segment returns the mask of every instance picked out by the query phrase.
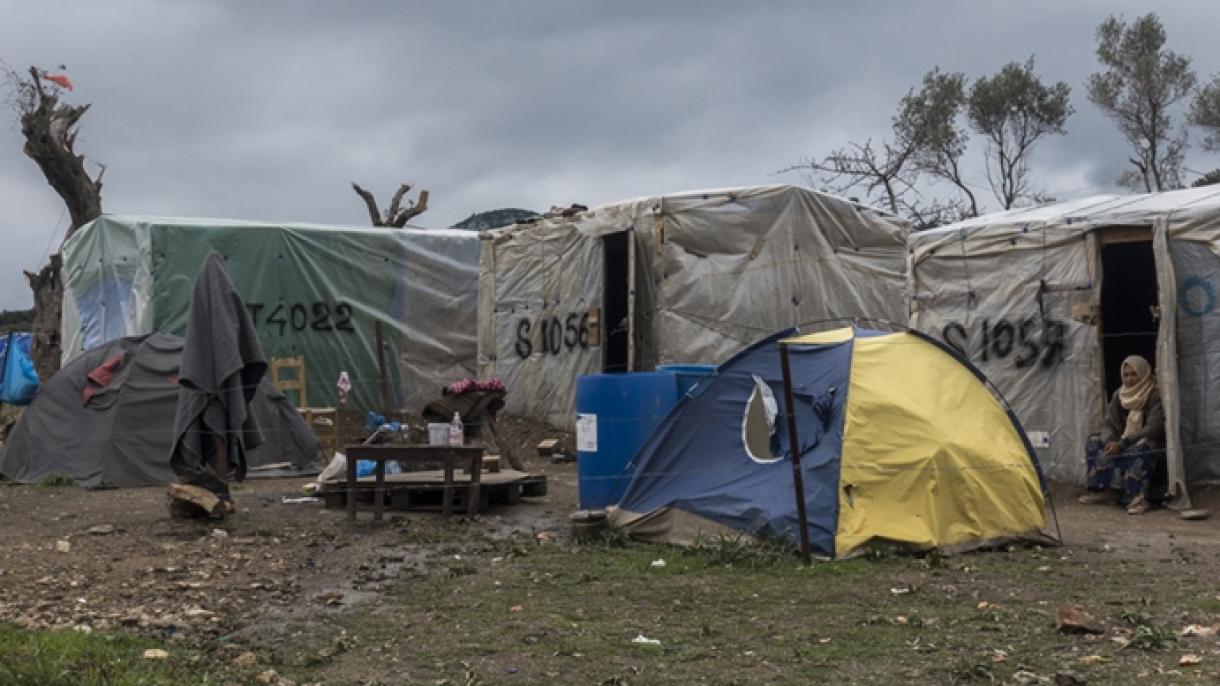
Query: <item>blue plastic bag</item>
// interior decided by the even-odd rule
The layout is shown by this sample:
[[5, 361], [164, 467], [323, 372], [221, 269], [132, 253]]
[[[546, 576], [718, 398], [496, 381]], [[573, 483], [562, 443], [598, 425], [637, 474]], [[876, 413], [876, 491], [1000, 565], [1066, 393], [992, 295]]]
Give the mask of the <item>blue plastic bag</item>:
[[32, 361], [29, 356], [29, 334], [19, 334], [11, 332], [7, 335], [3, 351], [0, 355], [0, 402], [16, 405], [28, 405], [33, 399], [39, 387], [39, 380]]
[[[358, 478], [370, 476], [374, 474], [376, 462], [369, 460], [359, 460], [357, 463], [356, 473]], [[385, 475], [396, 474], [402, 472], [400, 464], [396, 461], [386, 461]]]

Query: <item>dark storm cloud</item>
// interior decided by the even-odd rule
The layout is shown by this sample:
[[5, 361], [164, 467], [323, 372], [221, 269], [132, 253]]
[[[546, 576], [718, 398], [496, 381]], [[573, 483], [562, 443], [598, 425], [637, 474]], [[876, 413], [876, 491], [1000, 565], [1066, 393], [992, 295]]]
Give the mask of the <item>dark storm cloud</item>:
[[[424, 226], [446, 226], [475, 211], [513, 205], [537, 209], [573, 202], [597, 204], [633, 196], [706, 187], [800, 181], [774, 171], [852, 140], [885, 137], [897, 100], [933, 65], [977, 77], [1035, 53], [1040, 75], [1071, 84], [1077, 113], [1069, 122], [1069, 135], [1044, 142], [1036, 155], [1036, 172], [1046, 191], [1064, 198], [1109, 191], [1126, 158], [1125, 143], [1085, 98], [1083, 80], [1095, 69], [1093, 29], [1110, 12], [1133, 18], [1150, 9], [1137, 3], [864, 3], [730, 2], [160, 3], [130, 1], [87, 4], [9, 3], [0, 32], [0, 57], [15, 67], [66, 63], [78, 87], [70, 99], [95, 104], [84, 120], [79, 149], [107, 166], [104, 206], [110, 212], [361, 224], [365, 210], [347, 186], [356, 180], [386, 198], [401, 180], [432, 190], [432, 209], [417, 219]], [[0, 236], [0, 308], [29, 306], [29, 294], [19, 273], [40, 263], [63, 207], [21, 150], [19, 131], [0, 127]], [[1212, 2], [1157, 7], [1175, 50], [1194, 56], [1201, 78], [1220, 70], [1209, 43], [1220, 9]], [[971, 181], [986, 190], [978, 158], [970, 166]], [[1217, 164], [1196, 150], [1190, 165], [1209, 169]]]

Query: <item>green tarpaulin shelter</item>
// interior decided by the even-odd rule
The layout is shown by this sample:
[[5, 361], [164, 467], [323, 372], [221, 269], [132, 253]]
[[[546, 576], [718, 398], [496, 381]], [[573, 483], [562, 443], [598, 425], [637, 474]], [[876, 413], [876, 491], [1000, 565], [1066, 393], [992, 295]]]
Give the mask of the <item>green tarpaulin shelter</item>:
[[441, 385], [475, 373], [479, 234], [460, 230], [396, 229], [265, 223], [238, 220], [132, 217], [105, 215], [80, 229], [65, 246], [63, 330], [64, 362], [96, 346], [121, 337], [156, 332], [183, 335], [194, 276], [210, 250], [218, 252], [253, 317], [267, 358], [304, 356], [309, 406], [332, 406], [337, 402], [335, 385], [340, 371], [348, 371], [353, 385], [350, 406], [359, 409], [382, 409], [375, 323], [381, 321], [391, 408], [418, 407], [436, 396]]

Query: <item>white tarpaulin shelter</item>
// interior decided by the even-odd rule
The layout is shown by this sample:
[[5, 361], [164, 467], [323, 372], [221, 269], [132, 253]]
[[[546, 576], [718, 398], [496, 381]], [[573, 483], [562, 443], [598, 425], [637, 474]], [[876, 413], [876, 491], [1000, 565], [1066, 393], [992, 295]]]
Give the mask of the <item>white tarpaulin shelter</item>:
[[902, 292], [907, 221], [842, 199], [789, 185], [690, 192], [634, 199], [560, 217], [483, 232], [479, 276], [479, 374], [500, 376], [509, 388], [508, 411], [543, 418], [557, 427], [573, 424], [575, 376], [606, 371], [648, 370], [667, 363], [718, 363], [753, 342], [785, 327], [833, 319], [872, 318], [905, 323], [907, 312]]
[[908, 285], [914, 327], [939, 336], [969, 356], [1006, 395], [1030, 435], [1049, 477], [1080, 482], [1084, 474], [1084, 447], [1089, 434], [1100, 431], [1105, 400], [1118, 385], [1121, 361], [1129, 354], [1141, 354], [1154, 363], [1167, 417], [1167, 470], [1174, 507], [1189, 506], [1188, 485], [1220, 483], [1220, 316], [1216, 306], [1220, 273], [1220, 186], [1131, 196], [1100, 196], [990, 215], [911, 235]]
[[[78, 230], [64, 248], [63, 361], [113, 339], [155, 332], [184, 334], [194, 276], [210, 251], [223, 255], [226, 268], [250, 311], [267, 358], [304, 356], [310, 406], [334, 406], [339, 372], [347, 371], [353, 385], [350, 407], [363, 410], [418, 407], [435, 398], [441, 386], [474, 373], [479, 235], [469, 231], [278, 224], [222, 219], [180, 219], [105, 215]], [[379, 344], [383, 345], [388, 400], [382, 407]]]

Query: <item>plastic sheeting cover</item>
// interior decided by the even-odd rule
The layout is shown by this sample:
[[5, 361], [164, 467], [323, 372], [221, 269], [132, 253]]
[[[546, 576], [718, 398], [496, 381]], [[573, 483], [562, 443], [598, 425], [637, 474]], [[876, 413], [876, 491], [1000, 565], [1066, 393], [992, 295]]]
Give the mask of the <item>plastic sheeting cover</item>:
[[1047, 476], [1078, 482], [1084, 477], [1083, 447], [1088, 435], [1100, 429], [1104, 404], [1097, 316], [1101, 285], [1097, 230], [1113, 227], [1165, 230], [1178, 301], [1161, 305], [1175, 307], [1178, 387], [1161, 389], [1164, 394], [1175, 394], [1181, 413], [1180, 435], [1187, 482], [1192, 485], [1220, 483], [1220, 463], [1213, 455], [1220, 418], [1220, 404], [1212, 398], [1220, 372], [1216, 295], [1220, 286], [1220, 188], [1213, 187], [1131, 196], [1100, 196], [977, 218], [909, 236], [911, 252], [907, 291], [913, 306], [911, 325], [961, 348], [1005, 394], [1035, 445]]
[[478, 240], [476, 233], [452, 230], [393, 229], [262, 223], [228, 220], [119, 217], [106, 215], [78, 231], [65, 249], [64, 359], [117, 336], [159, 331], [183, 334], [193, 279], [209, 250], [219, 252], [253, 317], [267, 358], [304, 356], [308, 406], [333, 406], [337, 399], [335, 385], [340, 371], [348, 371], [353, 385], [350, 404], [356, 408], [381, 409], [375, 322], [382, 322], [391, 407], [417, 407], [434, 398], [444, 384], [475, 373]]
[[[687, 363], [718, 364], [760, 337], [785, 327], [829, 320], [875, 319], [904, 323], [908, 317], [903, 292], [907, 222], [849, 202], [792, 185], [700, 191], [635, 199], [596, 208], [569, 219], [547, 219], [485, 233], [480, 265], [479, 373], [500, 375], [510, 386], [508, 411], [540, 417], [561, 428], [573, 425], [575, 376], [604, 370], [606, 333], [630, 326], [634, 334], [635, 370], [651, 370], [656, 364]], [[635, 280], [631, 283], [607, 283], [603, 236], [627, 231], [635, 246]], [[613, 322], [602, 310], [609, 291], [632, 289], [634, 320]], [[585, 313], [601, 313], [608, 318], [589, 330], [589, 344], [585, 346]], [[626, 267], [608, 272], [627, 275]]]
[[0, 334], [0, 402], [18, 405], [27, 405], [32, 401], [39, 387], [39, 379], [30, 355], [32, 335], [24, 332], [11, 332], [7, 334]]

